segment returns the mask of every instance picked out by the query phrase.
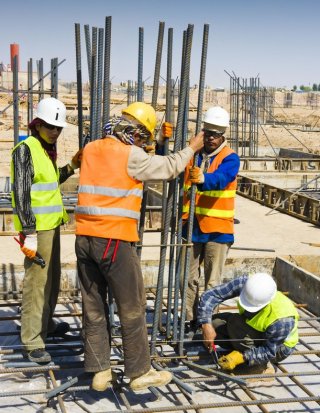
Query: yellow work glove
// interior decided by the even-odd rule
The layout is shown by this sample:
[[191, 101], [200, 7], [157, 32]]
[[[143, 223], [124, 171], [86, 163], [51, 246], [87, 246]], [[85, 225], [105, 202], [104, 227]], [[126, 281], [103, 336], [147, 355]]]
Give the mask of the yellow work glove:
[[73, 170], [78, 169], [80, 166], [82, 158], [83, 148], [82, 148], [77, 151], [77, 152], [73, 157], [69, 164]]
[[232, 351], [232, 352], [225, 356], [220, 357], [218, 360], [220, 366], [225, 370], [233, 370], [236, 366], [245, 362], [245, 361], [241, 352], [236, 351]]
[[173, 131], [173, 125], [169, 122], [164, 122], [162, 125], [162, 136], [163, 140], [166, 139], [170, 139], [172, 137]]
[[191, 183], [198, 184], [202, 184], [204, 181], [204, 175], [200, 167], [191, 167], [189, 173], [189, 178], [191, 182]]
[[25, 236], [21, 233], [19, 235], [21, 246], [21, 250], [25, 255], [27, 257], [32, 260], [35, 258], [37, 250], [37, 233], [30, 234]]

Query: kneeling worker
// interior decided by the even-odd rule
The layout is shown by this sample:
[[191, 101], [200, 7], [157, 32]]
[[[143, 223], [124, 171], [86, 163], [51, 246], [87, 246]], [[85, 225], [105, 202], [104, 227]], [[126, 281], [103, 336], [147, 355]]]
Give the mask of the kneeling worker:
[[[218, 360], [221, 367], [226, 370], [233, 370], [239, 365], [243, 365], [248, 374], [274, 373], [274, 369], [270, 362], [278, 363], [288, 357], [293, 351], [295, 346], [298, 342], [298, 313], [292, 301], [283, 294], [277, 290], [276, 283], [270, 275], [265, 273], [257, 273], [250, 276], [242, 276], [204, 292], [201, 297], [198, 309], [198, 323], [202, 328], [204, 345], [210, 350], [215, 339], [221, 347], [232, 351]], [[239, 296], [238, 305], [239, 313], [233, 313], [229, 312], [212, 315], [215, 308], [220, 302]]]

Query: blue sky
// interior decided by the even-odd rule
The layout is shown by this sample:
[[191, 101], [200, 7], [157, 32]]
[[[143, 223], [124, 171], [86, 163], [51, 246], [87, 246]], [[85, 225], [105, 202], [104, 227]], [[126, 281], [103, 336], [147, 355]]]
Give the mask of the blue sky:
[[215, 87], [229, 87], [229, 76], [224, 72], [233, 73], [242, 78], [260, 77], [261, 84], [267, 86], [288, 87], [320, 83], [319, 58], [320, 23], [320, 0], [199, 0], [92, 0], [88, 1], [76, 0], [41, 1], [37, 0], [16, 0], [1, 2], [0, 62], [10, 63], [10, 43], [18, 43], [20, 47], [20, 70], [27, 70], [27, 62], [30, 57], [36, 60], [43, 58], [45, 74], [50, 68], [50, 58], [58, 57], [59, 61], [66, 59], [59, 69], [59, 79], [67, 81], [76, 80], [74, 27], [75, 23], [80, 23], [82, 40], [82, 57], [83, 79], [87, 79], [87, 66], [83, 27], [86, 23], [91, 27], [104, 27], [106, 16], [112, 16], [111, 46], [111, 76], [113, 84], [128, 80], [137, 80], [138, 60], [138, 42], [139, 26], [144, 28], [144, 56], [143, 79], [152, 84], [154, 71], [159, 22], [163, 21], [165, 25], [164, 46], [161, 69], [161, 77], [166, 78], [166, 53], [168, 28], [173, 28], [173, 79], [180, 75], [182, 40], [183, 33], [190, 23], [194, 25], [191, 59], [191, 84], [199, 83], [200, 62], [204, 24], [209, 24], [208, 56], [206, 74], [206, 84]]

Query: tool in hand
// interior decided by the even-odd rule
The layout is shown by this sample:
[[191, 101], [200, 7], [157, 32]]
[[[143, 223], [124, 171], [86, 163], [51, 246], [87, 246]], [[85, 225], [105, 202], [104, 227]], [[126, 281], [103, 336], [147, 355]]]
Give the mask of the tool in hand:
[[214, 362], [217, 366], [218, 367], [220, 367], [218, 360], [218, 357], [216, 347], [214, 341], [212, 341], [211, 346], [212, 348], [210, 350], [210, 354], [212, 355]]
[[[46, 264], [45, 261], [37, 251], [36, 254], [34, 258], [33, 257], [33, 261], [37, 264], [41, 266], [41, 268], [44, 268]], [[23, 244], [18, 238], [14, 237], [14, 240], [21, 246], [19, 247], [23, 247]]]

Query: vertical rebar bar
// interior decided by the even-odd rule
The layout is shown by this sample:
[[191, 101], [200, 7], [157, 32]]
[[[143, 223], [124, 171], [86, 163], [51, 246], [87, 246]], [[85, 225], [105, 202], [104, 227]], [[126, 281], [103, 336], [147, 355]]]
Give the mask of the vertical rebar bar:
[[14, 145], [16, 145], [19, 141], [19, 91], [18, 86], [19, 88], [18, 77], [19, 58], [16, 54], [13, 58], [13, 111], [14, 133]]
[[139, 27], [139, 35], [138, 56], [138, 73], [137, 94], [137, 99], [138, 103], [143, 101], [143, 54], [144, 34], [144, 29], [141, 27]]
[[43, 91], [44, 89], [44, 84], [43, 67], [43, 58], [41, 58], [38, 62], [38, 80], [39, 84], [38, 88], [39, 94], [38, 99], [39, 101], [43, 99], [44, 97]]
[[108, 15], [105, 19], [105, 42], [104, 65], [103, 89], [103, 108], [102, 125], [104, 125], [108, 122], [110, 115], [110, 95], [111, 91], [110, 72], [111, 48], [111, 35], [112, 17]]
[[91, 70], [92, 60], [91, 44], [90, 33], [90, 29], [88, 24], [84, 25], [85, 39], [87, 56], [88, 72], [89, 83], [91, 80], [91, 76], [92, 68]]
[[96, 70], [97, 62], [97, 27], [92, 27], [92, 42], [91, 61], [91, 65], [90, 88], [90, 135], [92, 141], [97, 139], [96, 111], [97, 106], [96, 91], [97, 89], [96, 84], [97, 74]]
[[27, 102], [27, 122], [28, 126], [29, 124], [33, 119], [33, 86], [32, 88], [33, 82], [33, 61], [31, 57], [28, 62], [28, 83]]
[[75, 27], [75, 35], [76, 57], [76, 68], [77, 90], [77, 101], [78, 123], [78, 144], [79, 148], [83, 148], [83, 111], [82, 88], [82, 79], [81, 56], [81, 45], [80, 24], [76, 22]]
[[158, 94], [159, 82], [160, 74], [161, 60], [162, 52], [163, 40], [165, 23], [163, 22], [159, 22], [158, 40], [157, 44], [157, 48], [155, 66], [154, 78], [153, 87], [152, 100], [151, 104], [156, 111], [156, 109]]
[[104, 33], [104, 29], [99, 27], [98, 34], [98, 55], [97, 74], [96, 101], [97, 99], [96, 110], [96, 117], [95, 121], [96, 125], [96, 139], [101, 138], [102, 127], [101, 123], [102, 119], [102, 95], [103, 87], [102, 83], [103, 65], [103, 53]]

